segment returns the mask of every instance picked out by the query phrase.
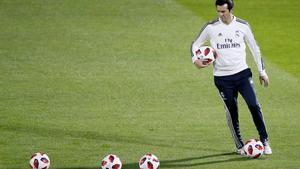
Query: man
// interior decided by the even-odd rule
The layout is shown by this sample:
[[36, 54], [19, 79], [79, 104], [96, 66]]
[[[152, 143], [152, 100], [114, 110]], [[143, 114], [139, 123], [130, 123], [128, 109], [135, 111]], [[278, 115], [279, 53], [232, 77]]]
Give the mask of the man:
[[246, 42], [251, 51], [258, 68], [260, 83], [266, 87], [268, 86], [269, 80], [264, 65], [259, 48], [255, 40], [249, 24], [245, 21], [234, 16], [232, 12], [234, 5], [233, 0], [216, 0], [215, 4], [218, 15], [218, 19], [207, 23], [202, 29], [197, 39], [193, 42], [191, 47], [192, 57], [192, 61], [196, 67], [200, 69], [207, 67], [209, 63], [199, 59], [196, 53], [200, 46], [209, 41], [211, 46], [214, 48], [217, 54], [217, 58], [213, 64], [214, 70], [214, 81], [224, 102], [224, 106], [227, 114], [227, 122], [229, 127], [237, 149], [237, 153], [244, 155], [244, 152], [242, 148], [244, 145], [240, 132], [239, 126], [237, 100], [238, 92], [244, 99], [252, 115], [253, 120], [261, 140], [265, 148], [264, 153], [267, 154], [272, 154], [271, 148], [268, 142], [268, 137], [262, 112], [256, 96], [253, 84], [251, 71], [246, 62]]

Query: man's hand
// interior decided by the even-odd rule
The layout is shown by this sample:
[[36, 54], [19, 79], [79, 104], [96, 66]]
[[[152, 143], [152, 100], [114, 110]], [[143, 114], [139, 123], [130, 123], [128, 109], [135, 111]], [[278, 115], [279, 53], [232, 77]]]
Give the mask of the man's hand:
[[269, 79], [266, 73], [265, 75], [263, 75], [259, 77], [260, 83], [262, 85], [265, 87], [267, 87], [269, 83]]
[[196, 67], [200, 69], [200, 68], [204, 68], [208, 66], [210, 64], [206, 61], [202, 61], [201, 59], [199, 59], [194, 62], [194, 63]]

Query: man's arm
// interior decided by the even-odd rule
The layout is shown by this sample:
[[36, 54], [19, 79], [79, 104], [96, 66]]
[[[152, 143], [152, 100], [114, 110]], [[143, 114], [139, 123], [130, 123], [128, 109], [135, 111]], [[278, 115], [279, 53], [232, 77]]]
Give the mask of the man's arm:
[[266, 87], [267, 87], [269, 83], [269, 79], [267, 74], [265, 70], [265, 66], [262, 58], [259, 46], [257, 44], [251, 29], [249, 25], [247, 25], [246, 40], [247, 43], [253, 56], [257, 66], [259, 73], [259, 77], [260, 83]]
[[208, 24], [204, 25], [199, 34], [196, 40], [192, 42], [191, 49], [192, 63], [198, 68], [203, 68], [208, 66], [208, 63], [199, 59], [197, 55], [197, 50], [199, 50], [199, 47], [205, 43], [207, 41], [208, 37]]

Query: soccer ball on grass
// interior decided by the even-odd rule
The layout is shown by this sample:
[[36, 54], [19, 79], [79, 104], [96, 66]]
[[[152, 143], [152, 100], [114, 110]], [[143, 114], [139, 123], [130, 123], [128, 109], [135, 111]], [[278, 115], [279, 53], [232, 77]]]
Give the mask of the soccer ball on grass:
[[50, 165], [50, 161], [49, 157], [44, 153], [38, 152], [34, 154], [31, 157], [30, 162], [29, 160], [30, 166], [33, 169], [49, 169]]
[[122, 165], [122, 163], [120, 159], [120, 158], [113, 154], [110, 154], [105, 157], [104, 158], [102, 161], [101, 165], [102, 169], [121, 169]]
[[139, 165], [140, 169], [159, 169], [160, 164], [158, 158], [153, 154], [147, 153], [149, 154], [146, 154], [142, 157], [141, 158], [139, 162]]
[[247, 156], [254, 159], [258, 158], [262, 156], [264, 152], [264, 147], [261, 141], [260, 141], [256, 139], [251, 139], [249, 140], [245, 143], [245, 144], [243, 148], [246, 154], [246, 156]]

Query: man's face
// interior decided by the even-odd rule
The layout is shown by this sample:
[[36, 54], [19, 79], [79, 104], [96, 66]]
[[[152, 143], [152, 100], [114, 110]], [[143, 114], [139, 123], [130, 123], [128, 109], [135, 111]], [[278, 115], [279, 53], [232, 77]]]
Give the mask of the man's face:
[[222, 21], [226, 23], [231, 20], [231, 13], [228, 9], [228, 4], [225, 4], [221, 6], [217, 5], [217, 11], [218, 15], [221, 19]]

